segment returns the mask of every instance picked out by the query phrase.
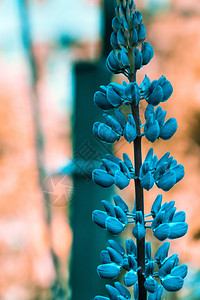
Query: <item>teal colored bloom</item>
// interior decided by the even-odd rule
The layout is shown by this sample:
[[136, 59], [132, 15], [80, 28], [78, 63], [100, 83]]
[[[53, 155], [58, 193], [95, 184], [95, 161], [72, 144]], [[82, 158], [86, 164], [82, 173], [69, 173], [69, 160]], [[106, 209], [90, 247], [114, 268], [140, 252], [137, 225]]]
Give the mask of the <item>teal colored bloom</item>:
[[171, 157], [169, 157], [170, 153], [171, 152], [168, 152], [162, 156], [160, 160], [159, 161], [156, 155], [153, 155], [153, 150], [154, 149], [150, 148], [145, 159], [145, 160], [140, 169], [140, 176], [141, 184], [143, 188], [148, 190], [153, 187], [154, 183], [156, 183], [157, 187], [160, 188], [165, 191], [168, 191], [177, 183], [183, 178], [185, 173], [184, 171], [184, 167], [180, 164], [178, 165], [176, 160]]
[[123, 157], [124, 161], [112, 155], [108, 154], [107, 154], [105, 159], [102, 159], [102, 164], [100, 165], [100, 169], [95, 169], [92, 174], [92, 178], [94, 182], [103, 187], [109, 187], [115, 184], [119, 189], [123, 189], [129, 185], [130, 179], [133, 179], [135, 176], [135, 172], [133, 168], [133, 166], [127, 154], [125, 153], [124, 152]]

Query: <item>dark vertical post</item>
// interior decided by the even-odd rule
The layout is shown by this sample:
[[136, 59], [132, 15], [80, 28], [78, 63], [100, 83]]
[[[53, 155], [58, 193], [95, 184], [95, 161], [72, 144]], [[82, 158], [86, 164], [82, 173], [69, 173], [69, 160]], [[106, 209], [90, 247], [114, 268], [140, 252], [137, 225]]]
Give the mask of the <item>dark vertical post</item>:
[[[91, 177], [84, 174], [84, 170], [94, 168], [93, 161], [99, 160], [105, 156], [105, 154], [112, 151], [111, 147], [105, 144], [103, 145], [94, 137], [92, 131], [93, 123], [98, 120], [102, 121], [102, 112], [93, 104], [93, 96], [102, 84], [107, 85], [111, 79], [111, 75], [107, 70], [105, 66], [105, 58], [111, 50], [109, 39], [110, 39], [111, 21], [114, 16], [114, 0], [106, 0], [103, 5], [104, 41], [102, 52], [103, 59], [96, 63], [78, 63], [75, 67], [75, 105], [73, 113], [73, 150], [76, 168], [82, 169], [82, 175], [73, 175], [74, 183], [74, 192], [70, 206], [70, 217], [73, 234], [73, 238], [72, 253], [70, 271], [70, 284], [72, 291], [72, 295], [71, 300], [88, 300], [93, 299], [96, 294], [105, 295], [105, 284], [97, 275], [96, 269], [100, 261], [99, 253], [102, 249], [102, 245], [106, 244], [108, 237], [107, 232], [102, 230], [92, 222], [92, 211], [96, 209], [102, 209], [101, 204], [101, 200], [105, 199], [109, 201], [112, 195], [112, 188], [108, 189], [103, 189], [92, 182]], [[79, 160], [83, 163], [79, 166]]]

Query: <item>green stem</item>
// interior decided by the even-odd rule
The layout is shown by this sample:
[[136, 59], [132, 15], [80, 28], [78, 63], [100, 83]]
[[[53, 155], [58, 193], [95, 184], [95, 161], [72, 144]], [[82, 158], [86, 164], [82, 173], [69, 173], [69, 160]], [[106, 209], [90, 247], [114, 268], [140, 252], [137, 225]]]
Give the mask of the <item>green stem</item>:
[[[142, 158], [141, 139], [140, 122], [139, 109], [139, 105], [136, 106], [133, 102], [132, 104], [132, 112], [136, 125], [137, 135], [138, 135], [134, 141], [134, 157], [135, 169], [135, 173], [137, 177], [135, 180], [135, 195], [136, 203], [135, 203], [137, 212], [138, 211], [142, 211], [142, 212], [144, 216], [144, 200], [143, 189], [140, 183], [139, 175], [141, 164], [142, 166]], [[139, 270], [138, 269], [138, 274], [139, 296], [138, 300], [146, 300], [147, 298], [147, 294], [146, 290], [144, 286], [145, 279], [144, 275], [145, 271], [145, 236], [141, 241], [137, 240], [137, 262]], [[129, 77], [130, 82], [134, 82], [136, 80], [136, 76], [135, 72]], [[132, 62], [132, 67], [134, 67], [134, 65]]]

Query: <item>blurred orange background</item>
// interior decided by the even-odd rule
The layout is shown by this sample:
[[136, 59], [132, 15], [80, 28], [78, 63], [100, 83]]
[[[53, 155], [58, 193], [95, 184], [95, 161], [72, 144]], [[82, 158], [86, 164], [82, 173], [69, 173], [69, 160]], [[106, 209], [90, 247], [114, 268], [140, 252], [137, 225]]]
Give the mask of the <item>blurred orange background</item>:
[[[49, 299], [49, 288], [57, 275], [54, 266], [51, 253], [51, 249], [59, 259], [63, 277], [67, 280], [69, 276], [68, 265], [72, 240], [72, 233], [66, 211], [73, 188], [71, 178], [64, 176], [63, 181], [51, 177], [52, 173], [67, 164], [72, 155], [71, 138], [72, 134], [70, 121], [73, 107], [73, 81], [72, 66], [75, 61], [95, 61], [99, 57], [101, 50], [101, 2], [93, 0], [60, 1], [50, 0], [31, 0], [26, 2], [32, 37], [32, 52], [37, 70], [37, 79], [34, 79], [26, 49], [22, 42], [22, 26], [20, 14], [20, 6], [24, 1], [1, 0], [0, 5], [0, 152], [0, 172], [1, 176], [0, 193], [0, 300], [11, 300]], [[176, 117], [179, 127], [172, 140], [166, 142], [160, 141], [155, 142], [155, 153], [160, 157], [168, 150], [185, 168], [186, 174], [184, 180], [169, 192], [164, 194], [164, 201], [175, 200], [177, 209], [186, 211], [189, 228], [188, 234], [183, 238], [172, 242], [172, 251], [178, 253], [181, 260], [190, 266], [192, 274], [198, 274], [200, 267], [200, 220], [199, 216], [200, 204], [199, 198], [200, 192], [200, 64], [200, 0], [144, 1], [135, 0], [137, 7], [143, 10], [144, 22], [147, 29], [147, 41], [153, 45], [155, 53], [153, 61], [138, 72], [137, 78], [140, 83], [146, 73], [152, 81], [164, 74], [174, 87], [174, 92], [170, 100], [161, 107], [168, 111], [168, 117]], [[189, 280], [184, 290], [180, 292], [176, 299], [200, 299], [200, 292], [189, 297], [186, 290], [191, 288]], [[150, 193], [146, 193], [145, 210], [148, 211], [157, 193], [156, 186]], [[132, 202], [133, 197], [133, 183], [124, 192], [122, 196]], [[115, 154], [121, 156], [124, 150], [132, 157], [133, 153], [130, 146], [124, 146]], [[42, 164], [46, 174], [41, 178], [38, 171]], [[150, 143], [144, 142], [143, 154], [147, 153]], [[114, 81], [123, 82], [122, 76], [113, 76]], [[43, 200], [46, 192], [50, 201]], [[48, 218], [50, 213], [50, 223]]]

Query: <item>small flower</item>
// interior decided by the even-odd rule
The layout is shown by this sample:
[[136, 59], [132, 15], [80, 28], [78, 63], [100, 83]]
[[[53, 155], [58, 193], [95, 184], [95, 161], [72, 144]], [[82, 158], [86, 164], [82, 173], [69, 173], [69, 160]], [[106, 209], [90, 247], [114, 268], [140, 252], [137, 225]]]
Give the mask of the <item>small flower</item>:
[[175, 118], [171, 118], [167, 121], [165, 122], [166, 111], [165, 113], [159, 105], [154, 112], [154, 106], [149, 104], [148, 103], [145, 113], [146, 122], [144, 126], [144, 134], [148, 140], [152, 142], [153, 143], [157, 140], [155, 139], [161, 138], [165, 140], [169, 140], [175, 133], [177, 130], [177, 122]]
[[155, 236], [160, 240], [162, 241], [166, 239], [167, 238], [172, 239], [179, 238], [183, 236], [187, 233], [188, 228], [188, 224], [186, 223], [185, 222], [185, 214], [182, 210], [182, 212], [175, 213], [176, 209], [174, 206], [175, 202], [171, 201], [168, 203], [165, 202], [161, 207], [162, 195], [158, 195], [155, 200], [152, 206], [151, 212], [154, 219], [152, 223], [151, 227]]
[[144, 79], [140, 85], [141, 92], [141, 96], [150, 104], [154, 106], [157, 106], [160, 102], [164, 102], [168, 100], [171, 95], [173, 91], [173, 88], [170, 82], [163, 76], [161, 76], [158, 80], [154, 80], [152, 83], [146, 74]]
[[[99, 210], [97, 210], [93, 211], [92, 218], [93, 222], [100, 226], [100, 227], [104, 228], [110, 232], [111, 234], [116, 235], [122, 232], [125, 228], [128, 222], [128, 219], [126, 213], [120, 206], [115, 206], [109, 202], [105, 200], [102, 200], [102, 204], [103, 204], [106, 211], [107, 212], [103, 212]], [[123, 200], [121, 198], [120, 203], [121, 204]]]
[[183, 265], [177, 266], [179, 261], [178, 256], [175, 254], [165, 260], [159, 270], [159, 277], [164, 288], [168, 291], [177, 291], [181, 289], [183, 285], [184, 281], [183, 279], [186, 277], [188, 271], [188, 267], [185, 265]]
[[118, 110], [115, 111], [116, 119], [112, 116], [105, 114], [103, 114], [104, 117], [106, 121], [106, 124], [98, 122], [95, 122], [93, 126], [93, 133], [102, 141], [106, 143], [114, 143], [114, 142], [119, 140], [122, 135], [123, 135], [126, 140], [130, 143], [135, 140], [136, 136], [137, 137], [135, 121], [132, 115], [128, 115], [128, 121], [126, 121], [126, 120], [122, 113]]
[[113, 185], [115, 182], [115, 184], [119, 189], [123, 189], [129, 185], [130, 179], [136, 178], [135, 177], [135, 172], [133, 168], [133, 166], [127, 154], [125, 153], [124, 152], [123, 157], [124, 161], [110, 154], [107, 154], [105, 159], [102, 159], [102, 164], [100, 165], [100, 169], [95, 169], [92, 174], [92, 178], [94, 182], [103, 187], [109, 187]]
[[171, 152], [167, 152], [159, 161], [156, 155], [153, 156], [153, 148], [150, 148], [145, 159], [145, 160], [140, 169], [140, 176], [141, 184], [143, 188], [148, 190], [153, 187], [154, 183], [155, 182], [158, 188], [160, 188], [164, 190], [164, 191], [168, 191], [177, 183], [184, 177], [184, 167], [180, 164], [178, 165], [176, 160], [171, 157], [169, 157], [170, 153]]

